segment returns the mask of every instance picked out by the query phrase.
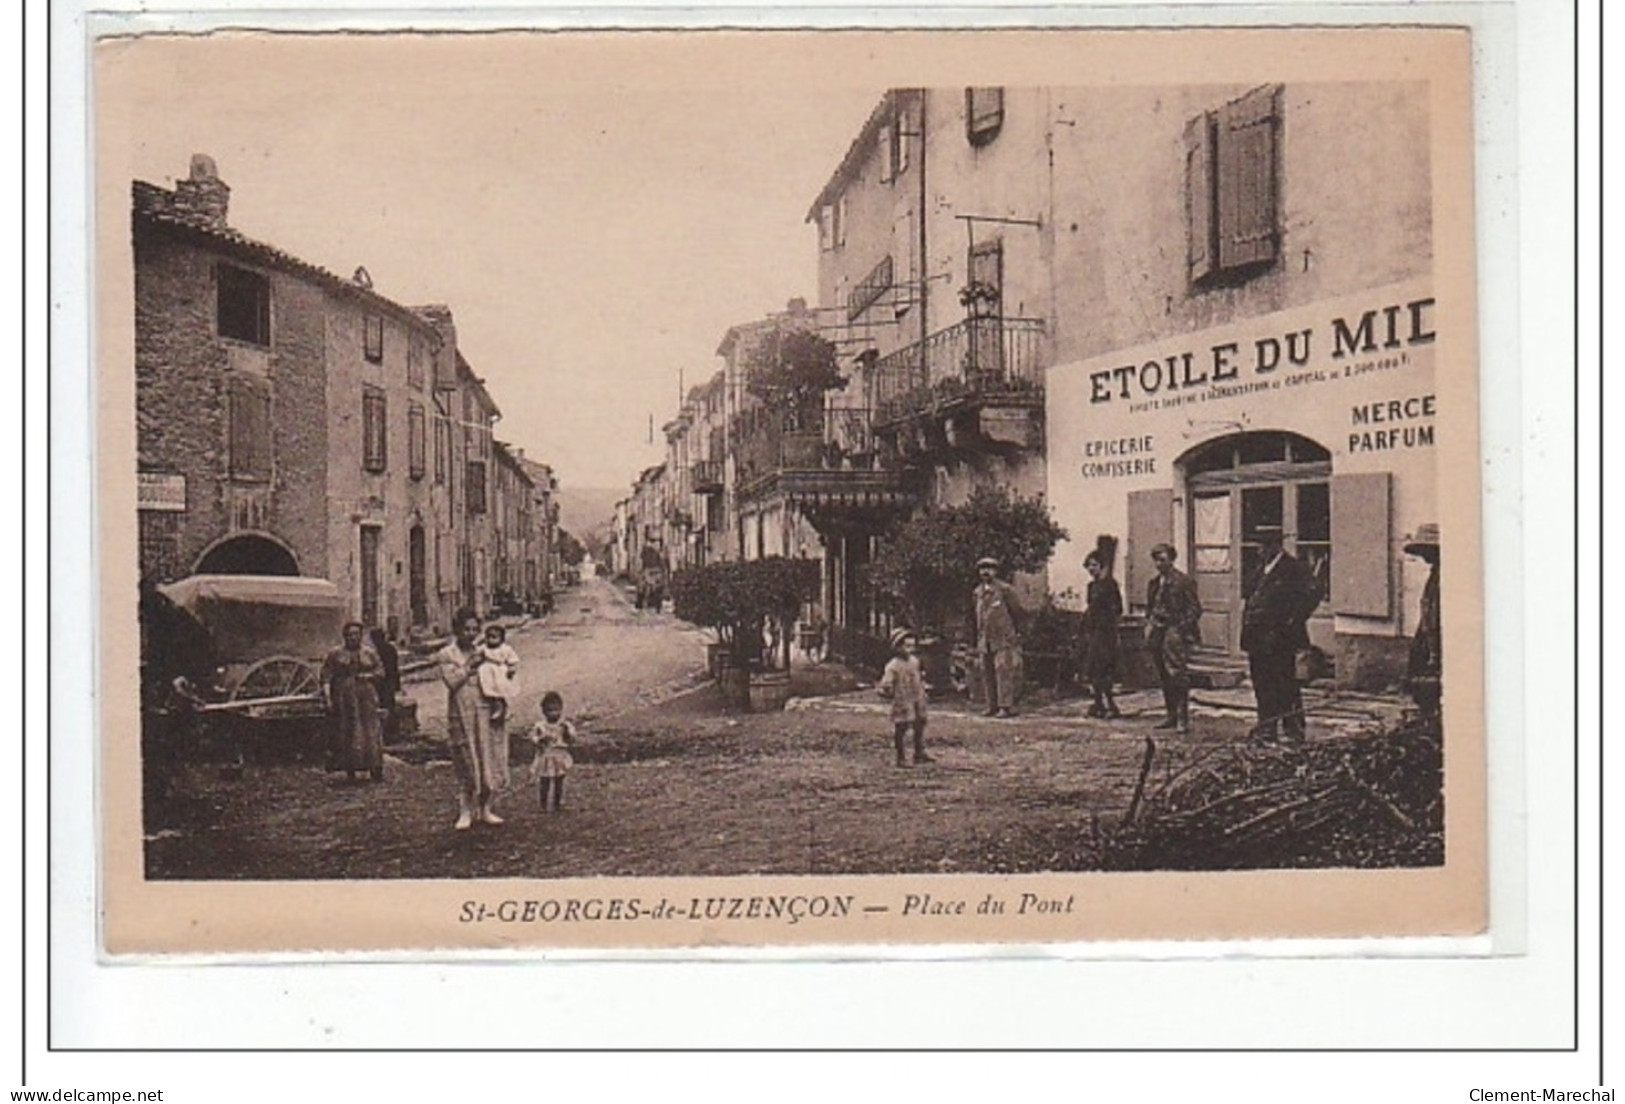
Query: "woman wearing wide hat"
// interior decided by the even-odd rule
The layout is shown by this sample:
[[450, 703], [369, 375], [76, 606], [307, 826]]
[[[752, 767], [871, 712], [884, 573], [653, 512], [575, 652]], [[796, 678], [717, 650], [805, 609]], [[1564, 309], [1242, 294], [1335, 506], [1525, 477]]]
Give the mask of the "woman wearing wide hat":
[[1088, 553], [1083, 563], [1091, 578], [1086, 589], [1086, 606], [1083, 617], [1083, 674], [1092, 692], [1093, 702], [1087, 715], [1094, 718], [1117, 718], [1121, 715], [1113, 696], [1113, 688], [1117, 675], [1118, 661], [1119, 627], [1123, 612], [1122, 594], [1113, 572], [1117, 542], [1113, 536], [1099, 535], [1095, 549]]

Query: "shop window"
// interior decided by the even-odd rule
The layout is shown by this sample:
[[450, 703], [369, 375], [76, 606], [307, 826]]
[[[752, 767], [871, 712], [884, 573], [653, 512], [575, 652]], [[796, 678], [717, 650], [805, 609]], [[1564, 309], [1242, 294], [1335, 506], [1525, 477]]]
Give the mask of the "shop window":
[[1278, 153], [1281, 86], [1265, 86], [1218, 109], [1192, 118], [1185, 127], [1185, 173], [1188, 279], [1193, 286], [1217, 285], [1251, 277], [1277, 260], [1279, 245], [1278, 182]]
[[272, 432], [270, 387], [266, 381], [249, 376], [235, 375], [229, 377], [227, 389], [228, 421], [228, 470], [234, 479], [269, 480], [272, 474]]
[[228, 264], [219, 264], [216, 271], [217, 297], [217, 333], [221, 336], [265, 347], [270, 346], [270, 281], [265, 275]]
[[982, 146], [992, 141], [998, 134], [1002, 126], [1004, 115], [1004, 91], [1002, 87], [989, 88], [965, 88], [966, 110], [966, 127], [967, 139], [972, 146]]
[[1305, 483], [1296, 485], [1296, 540], [1295, 553], [1310, 569], [1320, 587], [1323, 600], [1329, 599], [1332, 557], [1330, 488], [1328, 483]]
[[386, 423], [387, 407], [385, 394], [381, 389], [368, 387], [363, 394], [363, 468], [370, 472], [384, 472], [387, 466], [387, 432]]
[[409, 406], [409, 476], [415, 480], [421, 480], [426, 473], [426, 425], [425, 412], [422, 405], [414, 402]]
[[1227, 492], [1218, 492], [1195, 496], [1193, 508], [1193, 570], [1202, 573], [1230, 573], [1233, 565], [1231, 540], [1232, 536], [1232, 496]]
[[364, 356], [369, 362], [378, 363], [383, 362], [383, 320], [381, 316], [369, 314], [364, 317]]

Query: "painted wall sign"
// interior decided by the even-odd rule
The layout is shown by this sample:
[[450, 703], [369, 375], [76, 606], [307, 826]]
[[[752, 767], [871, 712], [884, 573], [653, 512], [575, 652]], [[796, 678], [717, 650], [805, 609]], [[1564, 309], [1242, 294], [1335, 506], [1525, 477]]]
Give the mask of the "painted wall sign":
[[182, 512], [186, 511], [186, 479], [184, 475], [142, 472], [137, 475], [137, 505], [139, 511]]
[[1088, 400], [1091, 405], [1126, 403], [1129, 414], [1171, 408], [1295, 386], [1333, 381], [1408, 365], [1407, 350], [1434, 343], [1433, 314], [1435, 299], [1430, 295], [1392, 302], [1377, 299], [1372, 305], [1329, 311], [1322, 322], [1293, 329], [1273, 329], [1268, 322], [1278, 314], [1255, 320], [1258, 330], [1237, 337], [1142, 354], [1112, 366], [1090, 370]]

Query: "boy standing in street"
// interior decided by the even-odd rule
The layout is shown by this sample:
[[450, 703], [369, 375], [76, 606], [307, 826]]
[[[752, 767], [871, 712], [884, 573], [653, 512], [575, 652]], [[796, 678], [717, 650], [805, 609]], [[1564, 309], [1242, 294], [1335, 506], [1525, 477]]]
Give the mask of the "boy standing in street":
[[916, 652], [916, 639], [907, 629], [897, 629], [891, 635], [892, 657], [885, 666], [878, 688], [880, 694], [891, 701], [890, 715], [894, 728], [894, 739], [897, 767], [906, 766], [905, 739], [911, 729], [913, 736], [913, 762], [917, 764], [935, 761], [924, 750], [923, 738], [926, 722], [926, 692], [921, 664]]

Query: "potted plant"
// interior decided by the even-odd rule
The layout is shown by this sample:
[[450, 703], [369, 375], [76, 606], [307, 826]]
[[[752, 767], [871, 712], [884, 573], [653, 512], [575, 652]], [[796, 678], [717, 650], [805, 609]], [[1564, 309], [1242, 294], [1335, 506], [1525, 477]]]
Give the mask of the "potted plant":
[[[788, 669], [793, 625], [803, 605], [819, 598], [820, 580], [817, 562], [776, 556], [757, 560], [716, 562], [678, 574], [671, 582], [675, 616], [717, 633], [719, 681], [725, 700], [759, 709], [781, 708], [788, 695]], [[769, 651], [769, 640], [779, 646]]]
[[986, 282], [973, 280], [958, 291], [958, 298], [968, 317], [982, 318], [995, 316], [998, 312], [1001, 296], [1000, 288]]
[[946, 633], [969, 624], [971, 596], [977, 582], [976, 563], [980, 557], [994, 556], [1011, 571], [1031, 573], [1041, 570], [1052, 556], [1056, 544], [1067, 537], [1066, 530], [1055, 522], [1041, 498], [1023, 499], [1002, 488], [981, 488], [963, 505], [929, 510], [906, 522], [881, 543], [866, 573], [867, 580], [909, 625], [917, 630], [940, 629]]

